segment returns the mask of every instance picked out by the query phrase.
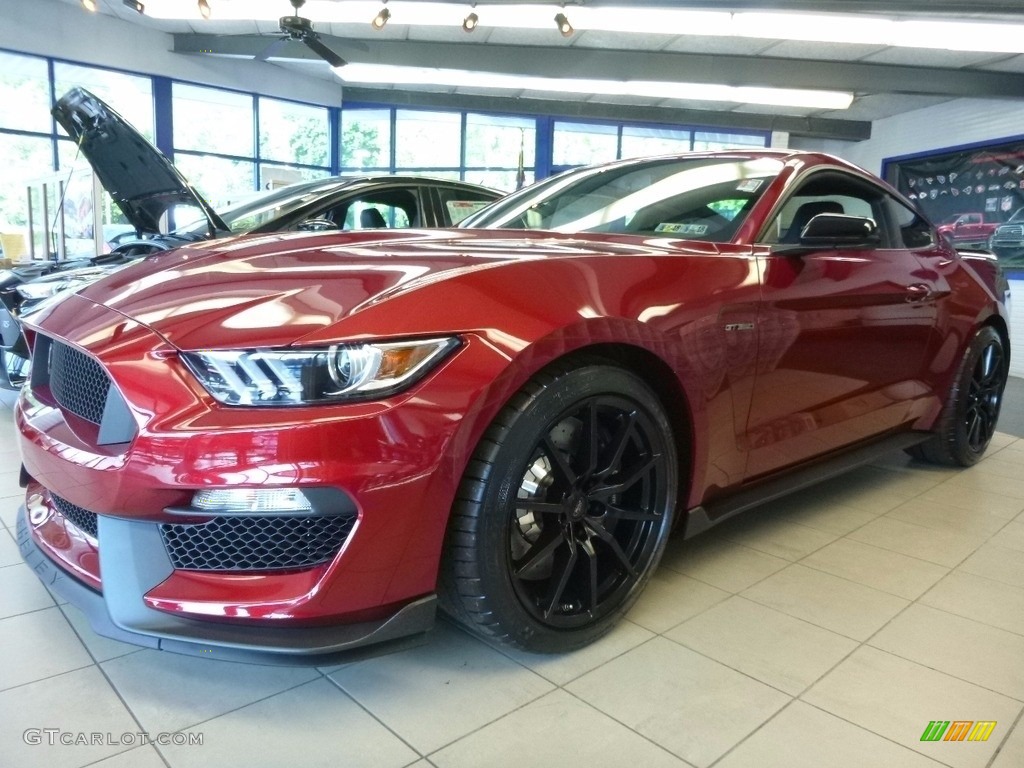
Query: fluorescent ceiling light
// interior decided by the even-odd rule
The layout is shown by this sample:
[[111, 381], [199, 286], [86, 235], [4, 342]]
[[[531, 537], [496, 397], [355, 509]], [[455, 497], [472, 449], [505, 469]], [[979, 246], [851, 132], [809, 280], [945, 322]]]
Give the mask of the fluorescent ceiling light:
[[541, 91], [596, 95], [640, 96], [660, 99], [690, 101], [714, 101], [838, 110], [849, 108], [854, 95], [846, 92], [813, 90], [636, 80], [615, 81], [573, 78], [556, 78], [447, 69], [351, 63], [334, 71], [345, 83], [401, 85], [427, 85], [524, 91]]
[[[639, 4], [617, 7], [570, 6], [572, 25], [577, 32], [589, 30], [687, 36], [692, 35], [796, 40], [843, 44], [857, 43], [888, 46], [1005, 53], [1024, 53], [1024, 24], [955, 20], [923, 21], [899, 16], [778, 12], [740, 12], [689, 10]], [[392, 24], [461, 27], [469, 11], [476, 13], [481, 27], [549, 30], [557, 34], [551, 20], [556, 14], [566, 12], [562, 4], [529, 4], [430, 2], [415, 0], [388, 0]], [[308, 0], [300, 12], [315, 23], [364, 24], [381, 10], [380, 0]], [[282, 0], [217, 0], [216, 17], [218, 21], [256, 20], [275, 21], [282, 15]], [[145, 5], [146, 14], [156, 19], [194, 19], [193, 5], [176, 0], [148, 0]]]

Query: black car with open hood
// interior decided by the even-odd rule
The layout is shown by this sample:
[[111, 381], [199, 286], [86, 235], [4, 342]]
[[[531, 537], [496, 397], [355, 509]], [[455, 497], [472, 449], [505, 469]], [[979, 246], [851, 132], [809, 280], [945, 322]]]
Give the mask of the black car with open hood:
[[213, 237], [218, 230], [226, 234], [231, 231], [209, 204], [162, 153], [106, 103], [85, 89], [77, 87], [70, 90], [56, 102], [50, 113], [76, 143], [94, 170], [101, 183], [140, 236], [161, 234], [161, 220], [175, 207], [183, 205], [197, 207], [209, 224], [209, 234]]
[[0, 389], [18, 388], [28, 372], [28, 350], [18, 322], [19, 316], [46, 299], [84, 286], [137, 259], [194, 242], [233, 235], [301, 230], [305, 231], [454, 226], [471, 213], [502, 196], [500, 192], [461, 181], [417, 176], [376, 175], [317, 178], [261, 193], [243, 194], [240, 201], [217, 211], [190, 184], [165, 155], [103, 101], [83, 88], [72, 88], [53, 106], [52, 115], [78, 145], [101, 183], [133, 227], [138, 237], [118, 245], [112, 252], [87, 259], [60, 262], [41, 261], [0, 271]]

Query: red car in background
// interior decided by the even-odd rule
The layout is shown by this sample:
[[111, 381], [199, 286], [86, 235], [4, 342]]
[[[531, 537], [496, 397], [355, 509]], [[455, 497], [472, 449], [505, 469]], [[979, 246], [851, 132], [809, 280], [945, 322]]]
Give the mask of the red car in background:
[[200, 243], [148, 258], [26, 318], [35, 361], [16, 409], [26, 493], [17, 531], [24, 558], [53, 589], [86, 611], [96, 631], [142, 645], [227, 658], [317, 658], [426, 631], [439, 603], [474, 632], [533, 651], [577, 649], [608, 631], [635, 601], [659, 561], [671, 529], [693, 535], [763, 501], [901, 447], [922, 460], [965, 466], [981, 458], [995, 430], [1010, 357], [1003, 280], [992, 256], [958, 253], [912, 205], [873, 176], [829, 156], [798, 152], [740, 151], [630, 160], [567, 172], [513, 194], [467, 219], [465, 229], [264, 235]]
[[938, 231], [956, 245], [976, 245], [980, 247], [985, 247], [993, 233], [1002, 222], [992, 214], [982, 213], [961, 213], [951, 215], [937, 227]]

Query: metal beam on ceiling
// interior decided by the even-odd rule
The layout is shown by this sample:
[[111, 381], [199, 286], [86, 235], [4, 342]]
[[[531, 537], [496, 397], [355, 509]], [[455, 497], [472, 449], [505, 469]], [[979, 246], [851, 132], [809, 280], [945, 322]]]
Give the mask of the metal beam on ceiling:
[[[643, 6], [654, 7], [702, 10], [751, 11], [784, 11], [814, 13], [882, 14], [887, 15], [921, 15], [933, 18], [941, 16], [1001, 17], [1007, 19], [1024, 17], [1024, 4], [1019, 0], [728, 0], [716, 3], [708, 0], [643, 0]], [[598, 7], [603, 6], [622, 7], [622, 0], [570, 0], [566, 4], [567, 14], [571, 14], [572, 6]], [[520, 3], [524, 0], [487, 0], [499, 3]], [[533, 0], [537, 3], [550, 3], [550, 0]]]
[[[546, 77], [582, 77], [618, 80], [626, 73], [637, 73], [637, 78], [649, 81], [711, 83], [734, 85], [842, 90], [863, 93], [889, 93], [1019, 100], [1024, 92], [1024, 73], [911, 66], [856, 62], [791, 59], [754, 56], [568, 48], [533, 46], [527, 47], [465, 43], [457, 46], [458, 69]], [[344, 39], [324, 35], [324, 41], [351, 62], [437, 68], [453, 67], [452, 44], [404, 41], [365, 41], [347, 45]], [[253, 57], [265, 50], [273, 37], [254, 35], [225, 36], [190, 34], [174, 34], [174, 52]], [[303, 45], [293, 45], [275, 54], [275, 58], [316, 59]]]

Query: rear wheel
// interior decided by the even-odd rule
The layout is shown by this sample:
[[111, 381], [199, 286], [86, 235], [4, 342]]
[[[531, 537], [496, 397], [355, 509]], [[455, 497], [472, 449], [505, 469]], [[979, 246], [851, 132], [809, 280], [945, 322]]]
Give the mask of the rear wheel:
[[1008, 372], [1008, 359], [1001, 337], [993, 328], [986, 326], [978, 331], [967, 348], [956, 380], [949, 394], [935, 434], [930, 440], [910, 450], [913, 457], [933, 463], [949, 465], [970, 466], [978, 462], [987, 448], [995, 432]]
[[672, 522], [677, 472], [675, 447], [666, 414], [654, 393], [635, 375], [608, 365], [590, 365], [538, 375], [512, 399], [490, 426], [466, 471], [450, 524], [442, 576], [442, 606], [475, 632], [535, 652], [562, 652], [585, 645], [608, 631], [636, 599], [661, 557]]

